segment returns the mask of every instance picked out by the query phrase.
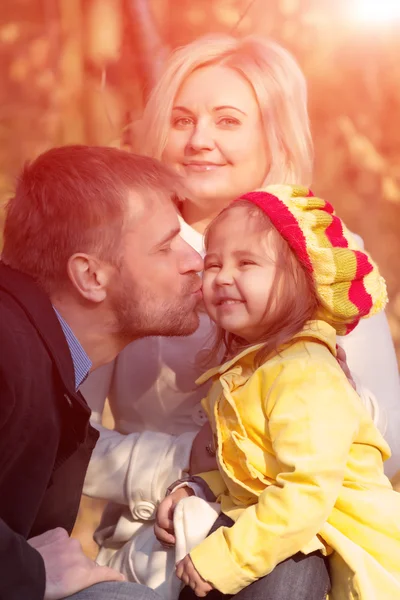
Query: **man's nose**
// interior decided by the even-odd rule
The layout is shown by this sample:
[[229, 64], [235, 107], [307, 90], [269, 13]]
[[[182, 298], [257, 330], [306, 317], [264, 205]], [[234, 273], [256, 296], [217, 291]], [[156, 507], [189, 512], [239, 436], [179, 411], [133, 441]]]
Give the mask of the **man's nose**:
[[204, 266], [204, 261], [200, 254], [195, 250], [186, 242], [181, 238], [180, 239], [181, 249], [182, 251], [180, 269], [181, 273], [194, 272], [198, 273], [202, 271]]

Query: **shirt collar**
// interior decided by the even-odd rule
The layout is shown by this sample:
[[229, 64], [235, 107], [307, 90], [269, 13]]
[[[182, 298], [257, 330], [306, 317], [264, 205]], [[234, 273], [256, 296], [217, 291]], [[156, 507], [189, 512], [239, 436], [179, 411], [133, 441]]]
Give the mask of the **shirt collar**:
[[70, 327], [53, 305], [53, 308], [59, 321], [67, 342], [71, 355], [73, 363], [75, 376], [75, 388], [77, 391], [79, 387], [88, 375], [92, 366], [92, 363]]
[[[324, 321], [318, 320], [313, 320], [308, 322], [300, 332], [293, 336], [292, 340], [299, 338], [311, 338], [323, 342], [335, 357], [336, 355], [336, 330], [330, 325]], [[265, 343], [259, 343], [259, 344], [251, 346], [245, 349], [240, 353], [222, 365], [210, 369], [199, 378], [196, 380], [196, 384], [200, 385], [217, 375], [221, 375], [227, 371], [246, 356], [257, 353]]]
[[180, 223], [181, 229], [180, 234], [183, 239], [195, 250], [204, 258], [205, 253], [204, 244], [204, 236], [199, 232], [186, 223], [182, 216], [178, 212], [178, 218]]

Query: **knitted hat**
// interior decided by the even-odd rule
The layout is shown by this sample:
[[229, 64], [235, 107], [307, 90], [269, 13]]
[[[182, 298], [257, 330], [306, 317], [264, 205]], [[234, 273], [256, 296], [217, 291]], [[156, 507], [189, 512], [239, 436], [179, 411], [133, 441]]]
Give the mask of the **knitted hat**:
[[384, 309], [387, 302], [386, 285], [375, 264], [367, 253], [361, 250], [355, 239], [340, 219], [336, 216], [332, 205], [322, 199], [315, 197], [308, 188], [288, 185], [271, 185], [264, 189], [248, 193], [237, 199], [250, 201], [265, 212], [274, 226], [287, 242], [313, 278], [320, 303], [320, 310], [317, 316], [332, 325], [340, 336], [347, 334], [356, 326], [361, 318], [368, 317]]

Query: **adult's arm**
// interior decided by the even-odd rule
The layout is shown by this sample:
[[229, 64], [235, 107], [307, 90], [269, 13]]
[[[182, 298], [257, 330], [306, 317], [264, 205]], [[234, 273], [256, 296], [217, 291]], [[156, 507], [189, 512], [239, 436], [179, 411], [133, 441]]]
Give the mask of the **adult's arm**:
[[[392, 457], [385, 462], [385, 472], [391, 478], [400, 468], [400, 378], [394, 345], [385, 313], [380, 313], [372, 317], [361, 321], [352, 333], [342, 338], [338, 338], [338, 342], [346, 352], [348, 365], [358, 382], [374, 395], [380, 412], [377, 416], [380, 430], [386, 429], [384, 436], [392, 451]], [[360, 236], [353, 234], [360, 246], [364, 249], [364, 242]]]
[[[9, 490], [9, 481], [3, 481], [6, 472], [14, 467], [10, 463], [10, 449], [16, 453], [17, 448], [21, 453], [21, 427], [13, 425], [22, 421], [19, 411], [23, 398], [19, 385], [9, 375], [9, 371], [14, 372], [19, 366], [17, 359], [19, 349], [11, 330], [13, 323], [7, 328], [8, 321], [5, 317], [2, 321], [1, 334], [2, 342], [7, 350], [2, 357], [0, 365], [0, 515], [0, 598], [10, 600], [21, 600], [27, 598], [31, 600], [43, 600], [45, 588], [45, 570], [43, 561], [39, 553], [30, 546], [22, 535], [16, 533], [5, 519], [5, 515], [10, 513], [10, 500], [12, 509], [13, 490]], [[29, 434], [25, 443], [29, 451]], [[23, 477], [24, 473], [20, 471], [19, 476]]]
[[154, 519], [157, 504], [164, 498], [166, 490], [170, 484], [179, 479], [189, 470], [191, 449], [196, 433], [192, 431], [175, 436], [159, 432], [145, 431], [138, 433], [122, 434], [117, 431], [108, 429], [101, 424], [105, 400], [112, 385], [114, 362], [93, 372], [80, 389], [92, 410], [92, 424], [101, 433], [91, 458], [84, 486], [84, 493], [90, 496], [102, 498], [128, 506], [133, 516], [139, 519]]
[[359, 382], [375, 395], [378, 405], [380, 414], [379, 421], [386, 424], [386, 430], [384, 436], [392, 451], [392, 457], [385, 462], [385, 473], [390, 476], [400, 469], [400, 379], [394, 346], [385, 313], [381, 313], [368, 319], [361, 321], [354, 331], [345, 337], [339, 338], [339, 342], [346, 352], [348, 365], [351, 371]]
[[[69, 538], [67, 532], [61, 529], [49, 531], [28, 541], [17, 531], [29, 530], [29, 526], [23, 525], [25, 513], [19, 512], [25, 508], [23, 503], [18, 506], [19, 498], [24, 489], [29, 472], [33, 469], [38, 478], [41, 471], [47, 472], [43, 454], [37, 453], [38, 437], [45, 430], [51, 435], [48, 429], [39, 430], [35, 428], [32, 413], [37, 407], [26, 390], [31, 380], [24, 373], [19, 377], [11, 376], [23, 362], [20, 358], [18, 340], [3, 327], [2, 334], [8, 350], [0, 364], [0, 565], [0, 598], [6, 600], [58, 600], [95, 583], [112, 579], [119, 580], [123, 577], [119, 573], [107, 568], [97, 569], [95, 563], [87, 558], [76, 541]], [[36, 507], [45, 488], [39, 481], [37, 490], [29, 489], [29, 501]], [[52, 543], [56, 539], [56, 545], [48, 552], [48, 542]], [[35, 519], [35, 513], [27, 516], [27, 521]], [[21, 457], [32, 457], [31, 462], [26, 462]], [[22, 529], [17, 528], [20, 519]], [[52, 426], [52, 422], [46, 424]]]
[[34, 600], [43, 600], [44, 596], [46, 579], [44, 562], [39, 552], [30, 546], [28, 542], [20, 535], [16, 533], [0, 518], [0, 598], [10, 600], [21, 600], [25, 599]]

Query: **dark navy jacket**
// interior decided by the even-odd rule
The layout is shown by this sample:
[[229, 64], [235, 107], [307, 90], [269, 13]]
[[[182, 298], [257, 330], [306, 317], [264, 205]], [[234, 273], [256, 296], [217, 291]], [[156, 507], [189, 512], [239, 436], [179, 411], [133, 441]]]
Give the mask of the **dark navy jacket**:
[[76, 518], [85, 474], [98, 434], [89, 424], [90, 410], [81, 394], [75, 391], [74, 367], [68, 345], [49, 298], [30, 278], [0, 262], [0, 600], [43, 600], [45, 586], [44, 564], [39, 553], [30, 547], [26, 540], [56, 527], [62, 527], [71, 532]]

